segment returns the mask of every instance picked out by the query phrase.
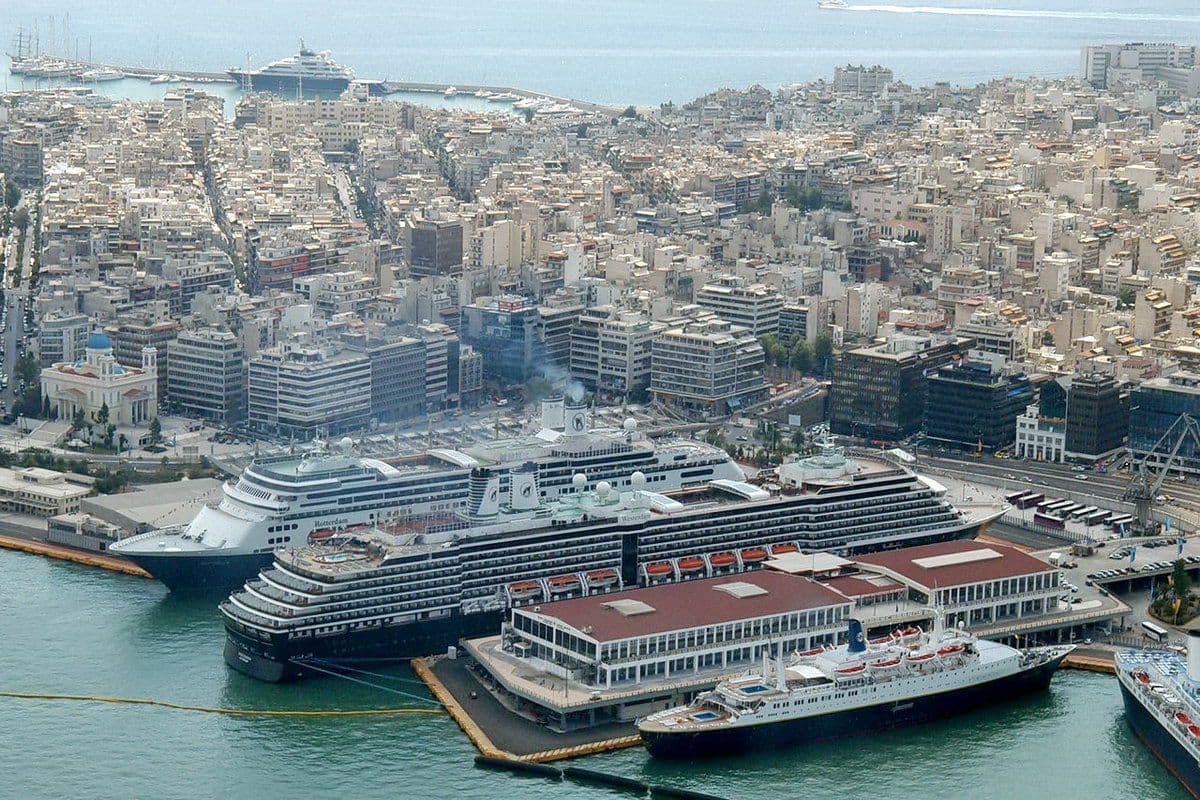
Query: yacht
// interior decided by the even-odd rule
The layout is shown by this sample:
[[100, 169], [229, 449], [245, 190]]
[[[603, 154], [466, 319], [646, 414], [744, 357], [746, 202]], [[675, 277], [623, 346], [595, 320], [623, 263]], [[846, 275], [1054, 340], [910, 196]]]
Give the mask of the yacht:
[[262, 680], [283, 681], [310, 674], [306, 662], [404, 659], [441, 652], [461, 639], [496, 633], [508, 608], [641, 586], [658, 585], [762, 568], [770, 558], [821, 551], [847, 555], [972, 536], [1005, 510], [1003, 505], [965, 511], [952, 506], [938, 483], [886, 462], [853, 462], [836, 452], [794, 464], [761, 485], [733, 478], [706, 478], [689, 488], [674, 488], [668, 473], [633, 472], [626, 480], [596, 481], [581, 472], [570, 478], [571, 492], [559, 491], [550, 499], [539, 487], [540, 476], [558, 477], [532, 462], [513, 469], [474, 468], [468, 478], [467, 507], [450, 514], [336, 530], [319, 530], [274, 552], [274, 562], [220, 605], [227, 633], [225, 659], [231, 667]]
[[316, 52], [308, 49], [301, 40], [299, 53], [254, 70], [235, 67], [229, 69], [226, 73], [239, 82], [249, 83], [255, 91], [288, 91], [307, 88], [316, 91], [344, 91], [355, 77], [353, 70], [346, 66], [336, 63], [328, 52]]
[[542, 428], [533, 434], [476, 443], [454, 449], [433, 449], [421, 456], [385, 460], [354, 457], [350, 440], [303, 455], [292, 454], [255, 459], [237, 479], [225, 483], [220, 504], [203, 508], [189, 524], [133, 536], [112, 545], [112, 551], [135, 562], [174, 590], [228, 592], [271, 563], [274, 551], [304, 543], [315, 531], [334, 531], [360, 525], [391, 524], [429, 515], [450, 514], [465, 508], [471, 470], [481, 468], [492, 470], [507, 493], [510, 469], [533, 462], [538, 474], [539, 497], [548, 500], [580, 489], [571, 483], [575, 473], [587, 473], [586, 489], [605, 481], [615, 486], [628, 486], [632, 473], [639, 470], [656, 490], [678, 490], [718, 479], [742, 480], [746, 476], [724, 450], [692, 440], [647, 437], [639, 432], [635, 421], [629, 418], [618, 428], [591, 428], [588, 406], [567, 403], [559, 396], [542, 402]]
[[817, 6], [821, 9], [844, 9], [848, 8], [848, 4], [843, 0], [819, 0]]
[[896, 727], [926, 722], [1005, 701], [1020, 695], [1046, 689], [1064, 657], [1075, 648], [1070, 644], [1021, 650], [943, 627], [941, 611], [936, 609], [933, 630], [927, 633], [916, 627], [897, 630], [878, 641], [867, 641], [860, 621], [849, 620], [847, 645], [822, 647], [794, 655], [790, 663], [765, 659], [762, 672], [728, 679], [684, 706], [670, 708], [639, 720], [638, 730], [652, 757], [686, 758], [760, 751], [822, 740], [867, 735]]

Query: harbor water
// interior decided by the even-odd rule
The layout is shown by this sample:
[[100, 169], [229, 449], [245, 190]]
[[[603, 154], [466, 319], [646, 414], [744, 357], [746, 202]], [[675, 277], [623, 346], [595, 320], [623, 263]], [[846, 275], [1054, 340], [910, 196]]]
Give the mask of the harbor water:
[[[318, 717], [232, 717], [151, 707], [82, 702], [0, 698], [0, 796], [33, 800], [64, 797], [275, 798], [347, 796], [362, 800], [390, 798], [560, 798], [570, 800], [619, 796], [598, 788], [478, 770], [472, 764], [474, 749], [448, 716]], [[1183, 789], [1136, 740], [1123, 720], [1117, 685], [1112, 677], [1064, 670], [1047, 694], [936, 724], [785, 752], [689, 764], [654, 762], [639, 748], [578, 760], [575, 764], [656, 783], [685, 787], [736, 800], [843, 800], [847, 797], [1124, 800], [1128, 798], [1184, 799]], [[0, 691], [148, 698], [198, 706], [296, 710], [370, 708], [418, 705], [406, 698], [334, 678], [287, 685], [261, 684], [226, 669], [221, 657], [223, 633], [212, 601], [176, 599], [156, 582], [10, 551], [0, 551]], [[404, 691], [426, 694], [420, 686], [394, 681]]]
[[[818, 10], [816, 0], [717, 2], [713, 0], [576, 0], [568, 4], [547, 0], [417, 2], [413, 0], [290, 0], [280, 3], [209, 0], [200, 4], [154, 0], [78, 0], [61, 4], [39, 0], [5, 0], [0, 5], [0, 44], [6, 50], [18, 29], [38, 27], [41, 47], [103, 62], [160, 69], [220, 71], [249, 62], [257, 66], [294, 53], [301, 37], [312, 48], [329, 51], [363, 78], [512, 86], [615, 105], [687, 101], [722, 86], [778, 85], [831, 77], [835, 65], [849, 62], [888, 65], [901, 80], [920, 85], [941, 80], [971, 84], [1006, 75], [1064, 77], [1078, 72], [1080, 46], [1101, 42], [1200, 40], [1200, 9], [1185, 0], [908, 0], [886, 3], [850, 0], [848, 10]], [[120, 84], [98, 86], [105, 93], [160, 96], [168, 85]], [[440, 94], [420, 98], [441, 105]], [[10, 89], [21, 83], [9, 77]]]

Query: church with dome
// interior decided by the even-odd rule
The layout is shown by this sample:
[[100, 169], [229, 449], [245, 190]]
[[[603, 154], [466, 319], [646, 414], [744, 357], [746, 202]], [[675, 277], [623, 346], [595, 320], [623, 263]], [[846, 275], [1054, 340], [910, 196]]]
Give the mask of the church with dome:
[[70, 421], [77, 410], [81, 408], [87, 421], [95, 421], [102, 407], [108, 405], [110, 423], [119, 426], [147, 425], [157, 414], [157, 350], [151, 346], [141, 349], [142, 364], [140, 368], [123, 366], [116, 361], [110, 339], [103, 332], [95, 331], [87, 338], [84, 358], [71, 362], [59, 362], [41, 370], [42, 397], [48, 398], [59, 419]]

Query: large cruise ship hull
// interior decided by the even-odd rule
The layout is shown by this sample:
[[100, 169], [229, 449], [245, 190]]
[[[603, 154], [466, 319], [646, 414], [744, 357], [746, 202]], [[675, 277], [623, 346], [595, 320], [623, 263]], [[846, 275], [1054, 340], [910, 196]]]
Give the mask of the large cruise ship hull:
[[1128, 690], [1122, 682], [1120, 686], [1127, 720], [1134, 733], [1150, 751], [1184, 786], [1194, 798], [1200, 798], [1200, 766], [1195, 759]]
[[700, 732], [642, 732], [643, 741], [653, 756], [673, 759], [720, 756], [800, 745], [819, 741], [857, 736], [904, 726], [924, 723], [1010, 700], [1016, 696], [1046, 689], [1063, 656], [997, 680], [952, 691], [918, 697], [899, 703], [889, 703], [835, 713], [739, 727], [717, 727]]
[[[276, 641], [266, 642], [226, 626], [227, 638], [224, 653], [225, 662], [236, 670], [259, 680], [270, 682], [285, 682], [320, 675], [340, 662], [352, 667], [355, 662], [376, 663], [390, 661], [403, 661], [444, 651], [462, 639], [491, 635], [499, 630], [504, 615], [502, 610], [464, 615], [458, 614], [437, 619], [367, 629], [325, 637], [306, 638], [293, 643], [278, 633]], [[305, 668], [304, 661], [315, 661], [320, 669]]]
[[331, 79], [305, 78], [302, 82], [297, 76], [255, 74], [235, 71], [228, 71], [229, 75], [240, 83], [248, 78], [253, 90], [279, 92], [284, 91], [293, 92], [301, 88], [307, 91], [320, 92], [343, 92], [349, 85], [349, 81], [345, 79]]
[[210, 551], [197, 551], [194, 555], [177, 553], [165, 554], [143, 553], [121, 550], [120, 555], [138, 565], [167, 586], [171, 591], [183, 594], [226, 594], [238, 588], [258, 574], [260, 570], [270, 566], [274, 557], [273, 553], [246, 553], [226, 555], [215, 554]]

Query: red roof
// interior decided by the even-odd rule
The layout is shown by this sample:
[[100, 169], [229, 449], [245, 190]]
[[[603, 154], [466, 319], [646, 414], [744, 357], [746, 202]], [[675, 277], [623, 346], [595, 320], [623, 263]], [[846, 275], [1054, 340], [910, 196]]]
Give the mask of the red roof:
[[[557, 619], [578, 630], [591, 629], [586, 635], [597, 641], [602, 642], [751, 619], [794, 611], [808, 610], [849, 603], [846, 597], [808, 578], [766, 570], [750, 572], [559, 601], [540, 605], [540, 614]], [[605, 604], [622, 599], [639, 601], [653, 608], [651, 612], [627, 616]], [[733, 583], [747, 583], [764, 589], [767, 593], [739, 598], [715, 587]]]
[[[1055, 570], [1051, 565], [1012, 547], [974, 541], [956, 540], [858, 556], [854, 560], [865, 567], [881, 567], [929, 589], [937, 588], [941, 589], [992, 580], [1030, 575]], [[978, 553], [989, 557], [938, 565], [918, 562], [926, 559], [971, 553]], [[992, 551], [993, 555], [979, 551]]]
[[849, 597], [854, 598], [893, 593], [904, 588], [903, 584], [890, 579], [886, 579], [875, 582], [858, 576], [849, 575], [835, 577], [823, 580], [823, 584]]

